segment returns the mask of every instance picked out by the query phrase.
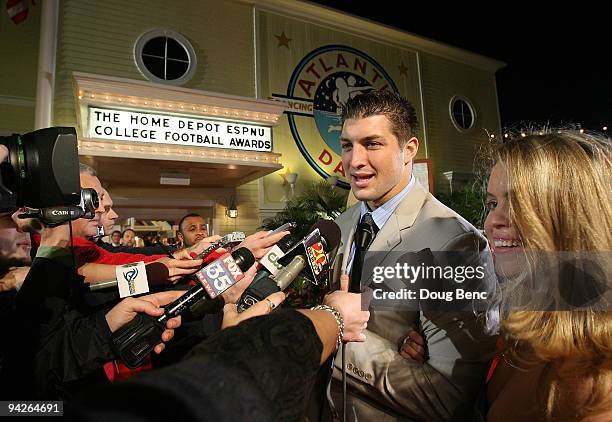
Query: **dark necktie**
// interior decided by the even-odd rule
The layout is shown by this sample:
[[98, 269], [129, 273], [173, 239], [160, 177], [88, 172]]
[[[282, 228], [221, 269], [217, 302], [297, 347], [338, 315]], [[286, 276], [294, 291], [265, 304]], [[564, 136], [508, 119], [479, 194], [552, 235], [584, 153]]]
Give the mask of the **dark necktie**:
[[356, 293], [361, 292], [361, 280], [363, 267], [365, 259], [365, 255], [372, 243], [378, 231], [378, 229], [370, 213], [365, 213], [357, 227], [354, 236], [355, 248], [355, 252], [351, 271], [349, 291]]

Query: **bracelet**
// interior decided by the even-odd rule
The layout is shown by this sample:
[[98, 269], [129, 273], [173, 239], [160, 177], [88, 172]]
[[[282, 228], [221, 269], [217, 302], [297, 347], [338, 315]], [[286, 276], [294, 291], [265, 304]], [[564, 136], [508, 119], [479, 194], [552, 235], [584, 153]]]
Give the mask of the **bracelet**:
[[344, 336], [344, 327], [345, 329], [344, 321], [342, 316], [338, 310], [328, 305], [318, 305], [311, 308], [311, 310], [324, 310], [330, 312], [334, 317], [338, 325], [339, 331], [337, 344], [337, 348], [339, 348], [341, 343]]

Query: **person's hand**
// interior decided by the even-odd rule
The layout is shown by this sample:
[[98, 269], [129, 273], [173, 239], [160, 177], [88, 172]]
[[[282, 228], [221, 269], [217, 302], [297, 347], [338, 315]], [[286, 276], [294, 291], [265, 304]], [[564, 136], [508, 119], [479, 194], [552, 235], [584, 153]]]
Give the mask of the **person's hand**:
[[[192, 259], [191, 254], [194, 253], [197, 255], [206, 249], [213, 243], [221, 239], [221, 236], [217, 235], [212, 235], [214, 236], [207, 237], [201, 240], [195, 244], [190, 247], [179, 250], [174, 252], [173, 255], [175, 259]], [[218, 249], [219, 252], [224, 252], [224, 249]]]
[[199, 259], [185, 259], [181, 260], [165, 257], [157, 260], [154, 262], [160, 262], [164, 264], [168, 268], [169, 274], [168, 280], [173, 283], [178, 281], [185, 276], [189, 275], [194, 273], [202, 267], [203, 260]]
[[370, 311], [362, 311], [362, 304], [361, 293], [348, 293], [349, 279], [348, 275], [342, 275], [340, 280], [341, 284], [341, 289], [331, 293], [325, 296], [323, 303], [334, 308], [340, 312], [344, 321], [344, 332], [343, 341], [350, 342], [363, 342], [367, 339], [363, 332], [367, 327], [367, 323], [370, 316]]
[[276, 308], [284, 301], [286, 297], [284, 292], [280, 291], [272, 294], [263, 300], [256, 303], [246, 310], [239, 314], [237, 310], [237, 305], [230, 303], [225, 305], [223, 311], [224, 313], [222, 325], [222, 329], [234, 326], [245, 320], [258, 316], [266, 315], [272, 312], [272, 310]]
[[249, 236], [234, 249], [245, 247], [249, 249], [257, 260], [261, 259], [277, 242], [290, 233], [289, 231], [284, 231], [270, 236], [268, 231], [260, 231]]
[[12, 214], [11, 217], [16, 225], [18, 230], [22, 232], [32, 233], [39, 232], [44, 228], [43, 224], [37, 219], [33, 218], [19, 218], [18, 215], [25, 213], [28, 208], [22, 207]]
[[[111, 332], [114, 332], [132, 320], [139, 313], [145, 313], [150, 316], [157, 317], [161, 316], [164, 312], [163, 306], [175, 300], [185, 293], [184, 291], [166, 291], [136, 298], [130, 297], [124, 299], [116, 305], [107, 313], [105, 317]], [[166, 330], [162, 333], [159, 344], [155, 346], [154, 351], [158, 354], [162, 352], [165, 346], [162, 342], [167, 342], [171, 340], [174, 334], [174, 329], [178, 328], [181, 324], [181, 316], [169, 319], [166, 324]]]
[[19, 290], [25, 279], [30, 269], [30, 266], [23, 266], [21, 267], [10, 267], [7, 273], [2, 277], [0, 277], [0, 292], [3, 291]]
[[40, 229], [41, 241], [40, 246], [51, 246], [55, 247], [68, 248], [70, 245], [70, 230], [68, 224], [63, 224], [56, 227], [47, 227], [43, 226], [41, 230]]
[[411, 359], [423, 363], [427, 360], [427, 356], [425, 348], [425, 342], [423, 338], [418, 331], [412, 329], [407, 335], [402, 342], [400, 346], [399, 352], [401, 356], [407, 359]]
[[257, 268], [258, 264], [254, 263], [245, 273], [244, 277], [235, 284], [226, 290], [221, 294], [226, 304], [236, 304], [239, 300], [243, 293], [246, 289], [251, 283], [257, 272]]

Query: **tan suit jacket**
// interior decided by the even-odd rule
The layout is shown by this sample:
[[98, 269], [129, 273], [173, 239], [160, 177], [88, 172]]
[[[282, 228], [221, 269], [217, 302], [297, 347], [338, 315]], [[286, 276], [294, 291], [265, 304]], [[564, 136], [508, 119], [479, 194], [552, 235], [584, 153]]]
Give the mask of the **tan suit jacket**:
[[[366, 332], [366, 343], [351, 343], [347, 345], [348, 412], [347, 420], [369, 421], [416, 420], [432, 421], [445, 420], [461, 420], [469, 408], [478, 390], [484, 383], [496, 337], [492, 334], [484, 334], [485, 313], [441, 311], [372, 311]], [[364, 267], [362, 286], [370, 285], [372, 274], [365, 271], [373, 265], [394, 266], [399, 252], [420, 251], [428, 247], [431, 251], [461, 251], [473, 253], [476, 261], [492, 268], [491, 256], [486, 241], [482, 234], [464, 219], [436, 199], [417, 182], [413, 188], [402, 201], [377, 235], [367, 254], [375, 260]], [[360, 216], [360, 203], [349, 209], [335, 220], [341, 228], [342, 236], [332, 279], [337, 282], [342, 271], [347, 267], [354, 231]], [[426, 340], [429, 358], [425, 364], [399, 356], [399, 345], [412, 327], [418, 327]], [[335, 359], [334, 380], [332, 387], [332, 397], [335, 409], [341, 409], [341, 398], [338, 381], [341, 377], [341, 358], [339, 352]], [[485, 282], [491, 290], [495, 289], [495, 277], [488, 277]]]

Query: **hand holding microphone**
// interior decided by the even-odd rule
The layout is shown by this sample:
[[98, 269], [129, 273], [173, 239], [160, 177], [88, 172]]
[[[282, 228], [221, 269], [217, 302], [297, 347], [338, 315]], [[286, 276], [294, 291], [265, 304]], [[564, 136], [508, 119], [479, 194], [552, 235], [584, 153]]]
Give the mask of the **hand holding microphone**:
[[[167, 304], [181, 296], [185, 292], [181, 291], [167, 291], [135, 298], [129, 297], [124, 299], [112, 308], [105, 316], [108, 325], [111, 332], [115, 332], [119, 329], [133, 320], [140, 313], [145, 313], [153, 317], [158, 317], [164, 314], [164, 310], [162, 306]], [[178, 328], [181, 324], [181, 318], [178, 316], [167, 321], [165, 329], [157, 340], [159, 343], [154, 348], [155, 353], [161, 353], [165, 347], [163, 343], [171, 340], [174, 334], [174, 329]]]
[[253, 255], [247, 248], [239, 248], [231, 254], [227, 254], [214, 261], [196, 273], [199, 283], [164, 308], [164, 313], [156, 318], [148, 315], [138, 314], [135, 319], [122, 327], [113, 334], [111, 341], [111, 345], [114, 351], [128, 367], [134, 368], [140, 365], [146, 357], [154, 348], [168, 320], [180, 315], [196, 303], [210, 304], [216, 302], [215, 299], [245, 276], [243, 272], [250, 268], [255, 262]]
[[257, 260], [261, 259], [277, 242], [290, 233], [289, 231], [283, 231], [270, 235], [268, 231], [260, 231], [245, 238], [243, 242], [238, 245], [238, 247], [244, 247], [249, 249]]
[[270, 249], [267, 254], [262, 257], [261, 262], [266, 268], [260, 271], [242, 296], [238, 305], [238, 312], [244, 311], [258, 302], [275, 292], [285, 290], [297, 276], [301, 275], [317, 285], [326, 277], [330, 267], [330, 262], [328, 258], [328, 253], [337, 248], [340, 241], [340, 230], [336, 224], [325, 220], [321, 220], [312, 226], [309, 234], [304, 238], [298, 241], [292, 241], [288, 238], [281, 239], [277, 245]]
[[175, 251], [172, 254], [175, 259], [193, 259], [192, 253], [196, 255], [200, 253], [214, 243], [221, 239], [221, 236], [217, 235], [213, 235], [200, 240], [195, 244], [193, 246]]
[[203, 261], [200, 259], [173, 259], [169, 257], [165, 257], [159, 259], [155, 261], [163, 264], [168, 268], [168, 281], [172, 283], [178, 282], [181, 279], [186, 276], [194, 273], [201, 268]]
[[225, 304], [223, 311], [224, 315], [223, 316], [222, 329], [228, 328], [237, 325], [243, 321], [255, 317], [270, 314], [275, 309], [285, 300], [286, 296], [281, 290], [268, 296], [263, 300], [256, 303], [243, 312], [238, 312], [237, 304], [231, 303]]

